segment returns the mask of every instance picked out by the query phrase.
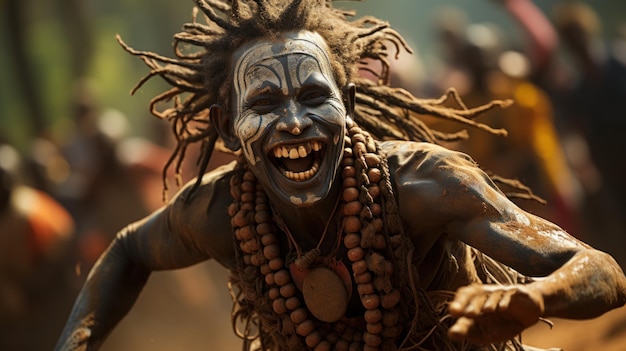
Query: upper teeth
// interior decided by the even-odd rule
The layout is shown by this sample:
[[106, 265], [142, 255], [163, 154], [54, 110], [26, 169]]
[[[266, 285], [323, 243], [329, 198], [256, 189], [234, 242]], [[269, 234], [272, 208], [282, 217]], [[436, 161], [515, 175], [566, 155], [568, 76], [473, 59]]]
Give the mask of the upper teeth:
[[312, 141], [305, 144], [300, 145], [296, 146], [281, 146], [274, 148], [273, 153], [276, 158], [285, 158], [294, 159], [307, 157], [312, 151], [320, 151], [322, 144], [318, 141]]

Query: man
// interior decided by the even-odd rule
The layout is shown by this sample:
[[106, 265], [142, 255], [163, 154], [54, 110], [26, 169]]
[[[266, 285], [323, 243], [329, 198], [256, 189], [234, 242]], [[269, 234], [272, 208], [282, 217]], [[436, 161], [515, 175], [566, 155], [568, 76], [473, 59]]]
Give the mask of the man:
[[[442, 101], [420, 100], [384, 84], [388, 75], [386, 42], [403, 46], [400, 36], [374, 17], [348, 23], [346, 13], [319, 1], [223, 2], [198, 0], [197, 4], [209, 20], [207, 24], [191, 23], [176, 38], [177, 60], [124, 48], [140, 57], [174, 87], [154, 100], [153, 105], [174, 98], [175, 107], [154, 113], [175, 123], [179, 144], [174, 156], [182, 157], [189, 142], [205, 140], [209, 156], [219, 136], [227, 148], [240, 154], [240, 160], [205, 174], [185, 188], [161, 210], [121, 231], [90, 273], [57, 346], [57, 350], [95, 350], [131, 307], [152, 270], [177, 269], [213, 258], [233, 273], [230, 282], [235, 304], [233, 320], [247, 350], [398, 350], [419, 347], [426, 349], [489, 349], [498, 345], [511, 349], [523, 348], [516, 336], [543, 317], [591, 318], [625, 304], [626, 277], [611, 257], [580, 242], [553, 224], [518, 209], [468, 156], [437, 146], [433, 141], [456, 137], [430, 131], [411, 112], [430, 113], [487, 129], [470, 119], [498, 103], [472, 110], [443, 109]], [[363, 57], [383, 62], [379, 82], [373, 83], [358, 76], [357, 64]], [[417, 139], [431, 142], [392, 141], [377, 142], [357, 122], [381, 139]], [[202, 47], [201, 53], [186, 53], [180, 43], [190, 43]], [[528, 276], [544, 277], [533, 281], [498, 263], [494, 259]]]

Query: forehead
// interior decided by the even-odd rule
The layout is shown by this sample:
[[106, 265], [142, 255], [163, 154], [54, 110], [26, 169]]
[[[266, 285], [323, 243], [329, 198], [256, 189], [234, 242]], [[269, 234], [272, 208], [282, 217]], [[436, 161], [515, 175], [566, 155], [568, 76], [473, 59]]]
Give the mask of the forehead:
[[269, 39], [270, 38], [258, 39], [246, 44], [234, 53], [233, 57], [234, 63], [233, 68], [235, 81], [247, 80], [246, 74], [252, 68], [258, 65], [265, 65], [269, 62], [275, 61], [294, 62], [289, 58], [296, 57], [307, 57], [316, 61], [319, 68], [323, 73], [332, 77], [332, 70], [327, 46], [323, 38], [315, 33], [304, 31], [284, 33], [281, 37]]

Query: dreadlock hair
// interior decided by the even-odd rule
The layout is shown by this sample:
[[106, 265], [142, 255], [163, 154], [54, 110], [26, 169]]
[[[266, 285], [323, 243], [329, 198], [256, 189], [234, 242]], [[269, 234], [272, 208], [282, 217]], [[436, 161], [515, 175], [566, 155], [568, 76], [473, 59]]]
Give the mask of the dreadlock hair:
[[[219, 136], [207, 117], [212, 104], [220, 103], [228, 114], [232, 83], [230, 66], [231, 54], [244, 43], [261, 37], [274, 37], [285, 31], [305, 30], [319, 33], [328, 44], [333, 71], [337, 86], [341, 87], [352, 81], [356, 86], [356, 102], [354, 120], [378, 140], [393, 139], [412, 140], [436, 143], [466, 139], [468, 135], [466, 129], [450, 134], [430, 129], [418, 116], [427, 115], [457, 121], [462, 125], [471, 126], [497, 135], [507, 135], [505, 130], [492, 128], [473, 119], [496, 107], [505, 107], [511, 104], [510, 100], [501, 101], [497, 100], [475, 108], [466, 108], [454, 89], [449, 89], [440, 99], [418, 99], [406, 90], [389, 86], [390, 78], [389, 45], [394, 48], [396, 59], [401, 50], [412, 51], [399, 33], [389, 27], [388, 22], [369, 16], [353, 20], [354, 12], [333, 8], [329, 0], [195, 0], [191, 23], [184, 24], [182, 32], [175, 34], [173, 46], [175, 57], [169, 58], [155, 53], [135, 50], [116, 37], [126, 52], [141, 58], [152, 70], [138, 82], [131, 92], [133, 93], [152, 77], [159, 76], [173, 87], [150, 100], [150, 110], [156, 117], [170, 121], [177, 145], [163, 169], [164, 195], [168, 189], [166, 172], [174, 163], [178, 185], [183, 161], [188, 145], [197, 142], [204, 144], [199, 159], [200, 177], [204, 173]], [[359, 69], [368, 71], [376, 77], [376, 81], [359, 76]], [[375, 72], [367, 62], [378, 61], [381, 68]], [[519, 187], [525, 194], [515, 194], [519, 197], [534, 198], [533, 194]], [[170, 107], [159, 109], [156, 105], [173, 101]], [[200, 11], [204, 18], [204, 24], [197, 21]], [[449, 101], [455, 102], [455, 106], [451, 107]], [[515, 186], [514, 181], [506, 184]]]

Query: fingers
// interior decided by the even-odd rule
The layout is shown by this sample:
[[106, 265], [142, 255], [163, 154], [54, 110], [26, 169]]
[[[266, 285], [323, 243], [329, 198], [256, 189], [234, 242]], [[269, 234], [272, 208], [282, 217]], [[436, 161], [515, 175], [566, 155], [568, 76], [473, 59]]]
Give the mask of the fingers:
[[503, 295], [503, 291], [498, 289], [487, 289], [485, 286], [477, 285], [460, 288], [451, 304], [450, 302], [449, 309], [450, 314], [456, 317], [464, 316], [469, 317], [476, 317], [483, 313], [495, 312], [501, 304], [501, 300]]
[[448, 331], [448, 337], [455, 341], [463, 341], [467, 339], [468, 335], [471, 335], [470, 330], [473, 328], [474, 322], [472, 319], [464, 317], [460, 317], [455, 323]]

